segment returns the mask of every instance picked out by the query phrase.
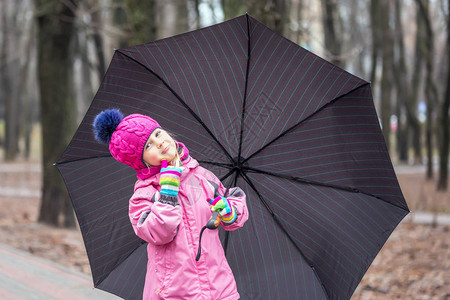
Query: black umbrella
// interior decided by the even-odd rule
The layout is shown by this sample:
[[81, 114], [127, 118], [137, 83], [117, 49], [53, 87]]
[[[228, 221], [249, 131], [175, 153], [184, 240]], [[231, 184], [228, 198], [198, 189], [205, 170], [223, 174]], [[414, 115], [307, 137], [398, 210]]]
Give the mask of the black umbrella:
[[408, 212], [388, 154], [373, 103], [369, 83], [346, 72], [275, 33], [247, 14], [217, 25], [150, 43], [116, 51], [99, 90], [73, 139], [57, 164], [67, 186], [80, 224], [96, 287], [130, 299], [141, 298], [146, 270], [146, 244], [135, 235], [128, 218], [128, 203], [136, 177], [134, 170], [114, 160], [106, 147], [94, 141], [91, 125], [96, 114], [107, 108], [120, 108], [125, 114], [140, 113], [153, 117], [188, 147], [192, 156], [218, 176], [226, 186], [237, 185], [246, 192], [250, 218], [243, 228], [229, 234], [219, 232], [242, 299], [346, 299], [350, 297], [374, 258], [396, 226]]

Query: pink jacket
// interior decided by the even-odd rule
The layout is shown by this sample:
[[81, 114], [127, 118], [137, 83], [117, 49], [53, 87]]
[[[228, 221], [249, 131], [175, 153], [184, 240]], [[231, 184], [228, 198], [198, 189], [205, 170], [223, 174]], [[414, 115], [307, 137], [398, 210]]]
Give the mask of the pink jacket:
[[[211, 211], [206, 199], [213, 198], [218, 194], [222, 195], [227, 191], [214, 174], [200, 166], [196, 160], [188, 156], [183, 162], [184, 169], [182, 173], [178, 197], [179, 205], [174, 206], [156, 201], [159, 196], [159, 173], [143, 180], [139, 179], [135, 185], [135, 191], [129, 203], [129, 215], [134, 231], [139, 237], [148, 242], [148, 262], [143, 299], [220, 299], [233, 300], [239, 298], [234, 277], [226, 259], [218, 234], [218, 230], [204, 230], [201, 244], [202, 252], [199, 262], [195, 260], [198, 248], [200, 230], [211, 217]], [[237, 211], [237, 218], [235, 222], [227, 226], [222, 224], [223, 229], [231, 231], [241, 227], [248, 218], [245, 195], [240, 188], [230, 188], [228, 198]]]

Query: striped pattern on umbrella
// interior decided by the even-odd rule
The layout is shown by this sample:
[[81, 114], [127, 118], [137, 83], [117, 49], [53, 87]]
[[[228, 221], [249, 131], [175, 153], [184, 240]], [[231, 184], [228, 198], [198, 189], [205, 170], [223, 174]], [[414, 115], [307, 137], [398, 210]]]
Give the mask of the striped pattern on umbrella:
[[128, 299], [139, 299], [142, 295], [146, 266], [145, 244], [135, 236], [128, 218], [128, 200], [133, 193], [134, 171], [114, 160], [105, 146], [97, 143], [93, 137], [91, 124], [97, 113], [108, 108], [120, 108], [124, 114], [139, 113], [150, 115], [188, 147], [192, 156], [223, 180], [225, 186], [238, 185], [246, 192], [250, 216], [244, 227], [232, 233], [219, 231], [242, 299], [348, 299], [387, 238], [408, 211], [389, 158], [373, 103], [369, 84], [309, 52], [277, 34], [249, 16], [245, 15], [217, 25], [154, 42], [116, 51], [99, 89], [90, 107], [70, 144], [58, 162], [58, 166], [68, 188], [82, 232], [90, 262], [95, 286]]

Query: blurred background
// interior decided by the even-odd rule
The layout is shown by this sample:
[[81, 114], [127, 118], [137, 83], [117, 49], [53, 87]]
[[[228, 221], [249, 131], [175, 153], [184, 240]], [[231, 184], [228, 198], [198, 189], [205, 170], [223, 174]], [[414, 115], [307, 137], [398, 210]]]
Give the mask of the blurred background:
[[405, 197], [413, 213], [398, 228], [390, 238], [354, 295], [354, 299], [450, 299], [449, 213], [450, 207], [449, 177], [450, 31], [449, 0], [207, 0], [0, 0], [0, 205], [0, 241], [86, 272], [90, 272], [82, 241], [67, 191], [54, 164], [67, 146], [96, 92], [115, 49], [148, 42], [221, 22], [246, 13], [292, 41], [371, 83], [381, 127]]

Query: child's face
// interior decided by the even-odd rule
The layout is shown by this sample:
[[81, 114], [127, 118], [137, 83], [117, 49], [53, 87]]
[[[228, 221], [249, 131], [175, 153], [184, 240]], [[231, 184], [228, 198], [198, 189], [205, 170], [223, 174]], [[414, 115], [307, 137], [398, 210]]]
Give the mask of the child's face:
[[143, 160], [148, 164], [152, 166], [157, 166], [161, 164], [161, 160], [165, 159], [169, 162], [175, 158], [177, 152], [177, 148], [175, 142], [169, 134], [165, 131], [160, 128], [158, 128], [153, 131], [148, 140], [144, 148], [143, 156]]

